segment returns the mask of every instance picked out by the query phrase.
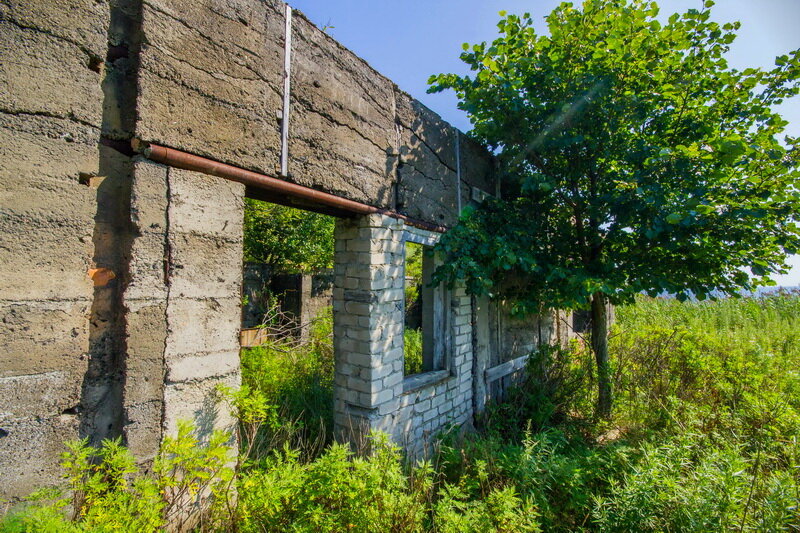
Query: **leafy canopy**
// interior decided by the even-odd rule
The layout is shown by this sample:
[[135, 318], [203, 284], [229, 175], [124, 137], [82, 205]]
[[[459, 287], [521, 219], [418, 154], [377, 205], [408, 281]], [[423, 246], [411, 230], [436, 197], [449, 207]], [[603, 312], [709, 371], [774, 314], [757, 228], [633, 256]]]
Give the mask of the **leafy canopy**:
[[334, 219], [328, 216], [260, 201], [247, 198], [245, 202], [244, 227], [244, 260], [270, 264], [278, 271], [286, 273], [308, 273], [327, 268], [332, 268], [334, 251]]
[[474, 75], [442, 74], [430, 77], [431, 93], [453, 88], [474, 126], [472, 134], [498, 154], [503, 181], [503, 196], [463, 214], [460, 224], [442, 238], [440, 247], [450, 258], [437, 273], [438, 280], [466, 279], [469, 292], [497, 294], [518, 299], [518, 311], [534, 311], [543, 302], [552, 307], [584, 306], [593, 294], [602, 294], [614, 303], [629, 302], [637, 292], [706, 296], [714, 289], [729, 293], [771, 283], [769, 275], [786, 272], [785, 257], [800, 250], [797, 224], [799, 139], [779, 137], [787, 123], [771, 108], [799, 92], [800, 50], [777, 58], [773, 69], [731, 69], [724, 59], [740, 23], [720, 25], [710, 20], [711, 1], [660, 24], [657, 4], [640, 0], [587, 0], [581, 8], [564, 2], [546, 18], [550, 35], [537, 35], [529, 13], [521, 17], [500, 12], [499, 37], [491, 44], [465, 45], [461, 57]]

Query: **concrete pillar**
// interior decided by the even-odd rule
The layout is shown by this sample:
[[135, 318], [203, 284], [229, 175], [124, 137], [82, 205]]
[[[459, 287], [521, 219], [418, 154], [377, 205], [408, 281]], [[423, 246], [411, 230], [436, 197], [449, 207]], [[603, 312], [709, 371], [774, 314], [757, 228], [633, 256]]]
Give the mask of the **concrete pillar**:
[[337, 220], [335, 231], [335, 256], [333, 301], [335, 366], [334, 427], [336, 439], [351, 443], [357, 449], [363, 449], [365, 435], [372, 430], [390, 431], [395, 427], [394, 420], [403, 390], [404, 267], [403, 222], [383, 215], [369, 215], [353, 220]]
[[188, 420], [194, 423], [202, 437], [217, 429], [234, 430], [236, 425], [225, 405], [217, 401], [216, 386], [221, 383], [234, 388], [239, 386], [239, 341], [242, 271], [242, 232], [244, 187], [240, 184], [193, 172], [166, 167], [142, 160], [136, 163], [132, 188], [131, 215], [136, 232], [132, 241], [129, 279], [123, 297], [126, 343], [123, 403], [125, 440], [139, 462], [147, 462], [154, 457], [164, 436], [176, 434], [178, 420]]

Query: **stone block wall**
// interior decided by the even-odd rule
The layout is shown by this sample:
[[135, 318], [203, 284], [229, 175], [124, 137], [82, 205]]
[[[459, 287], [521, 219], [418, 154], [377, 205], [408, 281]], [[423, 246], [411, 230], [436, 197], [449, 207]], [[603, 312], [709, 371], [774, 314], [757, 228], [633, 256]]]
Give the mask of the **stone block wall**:
[[333, 304], [335, 372], [334, 422], [337, 437], [356, 442], [368, 431], [374, 429], [391, 430], [391, 416], [397, 410], [396, 400], [402, 393], [403, 352], [404, 252], [402, 237], [404, 225], [400, 220], [380, 215], [370, 215], [353, 220], [338, 220], [335, 229], [335, 250]]
[[449, 291], [449, 322], [444, 333], [448, 338], [445, 367], [443, 371], [434, 371], [404, 378], [404, 394], [399, 401], [399, 411], [395, 421], [394, 435], [397, 441], [406, 447], [412, 456], [429, 456], [436, 437], [447, 431], [462, 429], [465, 425], [471, 426], [474, 414], [472, 401], [474, 377], [472, 370], [473, 360], [473, 325], [471, 321], [471, 299], [462, 287]]
[[[112, 199], [120, 181], [89, 182], [88, 178], [118, 162], [112, 151], [98, 146], [104, 125], [103, 90], [99, 59], [105, 57], [110, 16], [108, 3], [91, 0], [49, 3], [0, 0], [0, 476], [3, 480], [0, 495], [22, 493], [51, 482], [59, 474], [58, 464], [64, 441], [81, 435], [81, 402], [116, 401], [105, 384], [113, 382], [114, 361], [108, 357], [110, 332], [116, 329], [112, 302], [119, 280], [95, 285], [88, 273], [95, 268], [115, 268], [118, 258], [105, 244], [114, 242], [113, 223], [119, 212]], [[117, 421], [105, 418], [104, 424], [115, 426]]]

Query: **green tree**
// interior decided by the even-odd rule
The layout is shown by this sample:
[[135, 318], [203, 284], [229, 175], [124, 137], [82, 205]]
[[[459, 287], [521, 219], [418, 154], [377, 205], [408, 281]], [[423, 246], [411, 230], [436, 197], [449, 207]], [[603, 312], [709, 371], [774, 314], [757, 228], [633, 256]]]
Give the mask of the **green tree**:
[[800, 50], [777, 58], [775, 69], [730, 69], [724, 57], [740, 23], [720, 25], [710, 20], [711, 1], [660, 24], [657, 4], [640, 0], [587, 0], [580, 9], [564, 2], [546, 18], [550, 35], [537, 35], [530, 16], [500, 15], [500, 36], [491, 44], [465, 45], [461, 57], [474, 75], [442, 74], [430, 77], [431, 93], [453, 88], [474, 126], [472, 135], [492, 148], [498, 156], [503, 182], [502, 199], [494, 199], [463, 215], [460, 224], [442, 238], [439, 248], [450, 257], [437, 272], [437, 280], [466, 279], [469, 292], [513, 298], [518, 312], [536, 312], [544, 308], [592, 308], [592, 345], [598, 369], [598, 415], [608, 417], [612, 404], [607, 343], [606, 303], [628, 304], [636, 293], [673, 293], [683, 300], [693, 294], [702, 299], [718, 291], [729, 294], [771, 283], [769, 275], [786, 272], [786, 255], [798, 251], [798, 167], [800, 144], [796, 138], [778, 139], [787, 123], [772, 108], [798, 92]]
[[334, 252], [334, 219], [329, 216], [246, 198], [244, 220], [244, 260], [271, 264], [276, 270], [287, 273], [307, 273], [326, 268], [332, 268]]

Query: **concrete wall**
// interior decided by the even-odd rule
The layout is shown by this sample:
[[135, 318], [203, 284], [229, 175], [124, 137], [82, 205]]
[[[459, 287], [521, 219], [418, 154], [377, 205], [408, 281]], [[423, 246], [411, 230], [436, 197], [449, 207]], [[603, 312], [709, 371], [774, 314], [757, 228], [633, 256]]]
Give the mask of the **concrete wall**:
[[[204, 431], [230, 425], [230, 419], [212, 399], [215, 383], [238, 384], [237, 332], [240, 315], [242, 187], [219, 179], [166, 167], [135, 157], [129, 147], [133, 136], [271, 175], [278, 167], [284, 28], [283, 4], [275, 0], [0, 0], [0, 373], [0, 497], [16, 498], [59, 479], [58, 459], [65, 440], [85, 436], [95, 443], [106, 437], [122, 436], [142, 463], [147, 463], [181, 416], [194, 419]], [[473, 187], [492, 192], [491, 159], [484, 149], [461, 139], [462, 183], [455, 183], [455, 130], [300, 15], [295, 18], [289, 181], [439, 224], [452, 224], [456, 218], [457, 190], [467, 200]], [[451, 359], [443, 380], [408, 389], [396, 366], [403, 347], [394, 345], [402, 315], [389, 310], [402, 300], [402, 290], [387, 285], [402, 267], [391, 250], [373, 258], [372, 239], [385, 244], [406, 231], [400, 223], [369, 218], [339, 224], [339, 240], [352, 230], [363, 240], [341, 252], [367, 253], [353, 277], [346, 274], [337, 289], [362, 293], [340, 293], [337, 323], [355, 316], [357, 330], [337, 342], [337, 384], [352, 376], [352, 387], [366, 387], [354, 401], [337, 392], [339, 420], [354, 413], [418, 447], [445, 423], [469, 420], [469, 300], [459, 290], [452, 294]], [[350, 351], [343, 342], [362, 343]], [[391, 337], [373, 338], [380, 330]]]
[[[280, 130], [284, 35], [284, 3], [274, 0], [144, 0], [142, 7], [142, 29], [136, 133], [139, 138], [275, 176], [279, 170]], [[289, 132], [290, 181], [381, 208], [395, 208], [401, 213], [437, 224], [451, 224], [456, 220], [455, 129], [299, 14], [295, 12], [293, 20], [292, 102]], [[466, 204], [472, 186], [493, 193], [491, 158], [485, 150], [462, 136], [461, 149], [462, 172], [461, 194]]]
[[180, 419], [195, 421], [202, 436], [216, 428], [233, 429], [235, 424], [215, 393], [217, 383], [237, 388], [239, 381], [239, 330], [244, 186], [236, 183], [188, 171], [165, 167], [145, 160], [136, 159], [133, 177], [131, 209], [135, 235], [132, 241], [129, 279], [122, 300], [126, 321], [125, 385], [123, 398], [124, 436], [134, 455], [142, 461], [151, 460], [157, 451], [163, 435], [174, 434]]
[[115, 270], [119, 260], [117, 223], [124, 206], [115, 202], [116, 190], [125, 188], [121, 180], [92, 181], [88, 180], [122, 164], [114, 151], [99, 146], [100, 135], [106, 128], [102, 66], [110, 30], [110, 10], [106, 2], [40, 3], [0, 1], [0, 315], [0, 472], [3, 479], [0, 495], [16, 495], [53, 482], [64, 440], [76, 438], [90, 421], [82, 421], [82, 406], [91, 404], [105, 428], [118, 429], [120, 421], [104, 415], [100, 403], [118, 403], [114, 338], [119, 338], [114, 307], [119, 279], [95, 286], [86, 272], [99, 267]]

